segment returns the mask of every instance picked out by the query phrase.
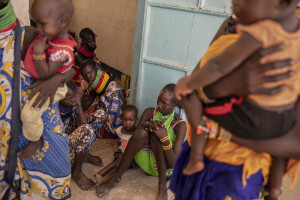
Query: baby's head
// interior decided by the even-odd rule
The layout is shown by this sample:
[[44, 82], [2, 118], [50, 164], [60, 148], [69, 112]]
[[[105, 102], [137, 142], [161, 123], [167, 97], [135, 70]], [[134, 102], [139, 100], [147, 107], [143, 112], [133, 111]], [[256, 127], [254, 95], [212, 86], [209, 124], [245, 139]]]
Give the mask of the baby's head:
[[138, 120], [138, 110], [136, 106], [132, 105], [125, 105], [122, 111], [122, 119], [123, 125], [126, 131], [133, 131], [135, 129], [135, 125]]
[[96, 48], [96, 36], [94, 32], [89, 28], [85, 28], [80, 31], [79, 36], [81, 40], [81, 44], [86, 48], [87, 48], [88, 51], [94, 51]]
[[235, 15], [237, 19], [238, 23], [245, 24], [245, 25], [254, 23], [260, 20], [269, 19], [276, 20], [274, 21], [280, 20], [294, 13], [295, 13], [296, 7], [299, 0], [232, 0], [233, 12]]
[[74, 11], [74, 7], [72, 1], [73, 0], [35, 0], [31, 8], [31, 13], [33, 20], [37, 23], [37, 28], [41, 34], [47, 36], [48, 40], [51, 40], [55, 38], [59, 38], [64, 36], [68, 31], [68, 26], [71, 20]]

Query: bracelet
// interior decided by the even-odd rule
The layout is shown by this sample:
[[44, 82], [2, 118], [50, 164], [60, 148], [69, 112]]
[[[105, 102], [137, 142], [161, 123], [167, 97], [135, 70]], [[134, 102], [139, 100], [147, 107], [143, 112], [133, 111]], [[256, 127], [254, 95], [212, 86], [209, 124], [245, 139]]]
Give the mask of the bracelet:
[[160, 139], [161, 144], [162, 143], [170, 139], [169, 138], [168, 136], [165, 137]]
[[40, 54], [40, 55], [33, 54], [33, 60], [39, 61], [40, 60], [45, 60], [46, 56], [45, 57], [45, 52], [44, 54]]
[[170, 143], [171, 144], [164, 146], [163, 144], [162, 147], [164, 151], [167, 150], [171, 149], [172, 148], [172, 144]]
[[203, 101], [205, 103], [211, 103], [215, 102], [215, 100], [209, 99], [205, 94], [202, 87], [198, 90], [198, 95], [202, 102]]

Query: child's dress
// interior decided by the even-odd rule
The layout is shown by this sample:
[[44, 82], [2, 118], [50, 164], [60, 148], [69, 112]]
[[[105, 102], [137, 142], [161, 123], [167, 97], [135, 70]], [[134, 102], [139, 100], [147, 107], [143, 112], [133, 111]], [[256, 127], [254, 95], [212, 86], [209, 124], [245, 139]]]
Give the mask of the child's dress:
[[121, 131], [124, 126], [120, 126], [122, 127], [118, 127], [115, 132], [116, 132], [116, 133], [120, 139], [120, 143], [121, 143], [119, 147], [118, 146], [118, 150], [121, 150], [123, 154], [127, 146], [128, 142], [132, 135], [122, 133], [122, 131]]
[[[23, 134], [27, 139], [31, 141], [35, 141], [39, 140], [43, 132], [44, 127], [43, 122], [41, 117], [44, 111], [48, 108], [50, 100], [49, 97], [44, 104], [38, 111], [34, 110], [32, 111], [30, 110], [32, 105], [38, 96], [37, 93], [31, 100], [30, 102], [26, 103], [21, 113], [21, 119], [23, 123]], [[51, 46], [45, 50], [46, 59], [44, 60], [48, 61], [59, 62], [64, 61], [64, 63], [61, 67], [56, 73], [65, 73], [71, 68], [74, 61], [74, 57], [73, 53], [76, 43], [74, 39], [69, 35], [69, 39], [59, 39], [57, 38], [50, 41], [49, 43]], [[31, 44], [28, 49], [24, 60], [24, 64], [25, 70], [35, 78], [40, 78], [35, 68], [33, 57], [34, 52], [33, 45], [36, 40], [44, 38], [40, 35], [38, 35]], [[54, 97], [53, 103], [57, 103], [64, 98], [67, 92], [67, 87], [65, 83], [64, 86], [58, 88]]]

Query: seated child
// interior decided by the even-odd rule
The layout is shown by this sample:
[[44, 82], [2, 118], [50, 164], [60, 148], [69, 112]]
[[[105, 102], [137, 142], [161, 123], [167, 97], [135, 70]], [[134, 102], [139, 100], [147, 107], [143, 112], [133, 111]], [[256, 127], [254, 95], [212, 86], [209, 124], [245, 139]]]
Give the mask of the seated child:
[[107, 182], [114, 177], [116, 168], [118, 167], [122, 158], [127, 145], [130, 138], [133, 134], [136, 129], [136, 123], [138, 120], [138, 109], [133, 105], [125, 105], [122, 111], [122, 118], [123, 126], [120, 127], [116, 129], [116, 133], [120, 139], [120, 145], [114, 154], [114, 161], [109, 164], [92, 177], [91, 178], [92, 181], [98, 186], [99, 186]]
[[[240, 137], [259, 140], [260, 139], [273, 138], [283, 134], [291, 128], [295, 119], [295, 113], [294, 106], [300, 91], [299, 54], [296, 50], [299, 48], [300, 40], [299, 20], [295, 13], [298, 0], [233, 0], [233, 11], [237, 18], [237, 31], [240, 35], [239, 39], [225, 50], [218, 56], [205, 63], [202, 62], [203, 67], [190, 76], [186, 76], [177, 82], [176, 95], [179, 99], [189, 93], [196, 89], [202, 88], [220, 79], [232, 71], [254, 52], [260, 48], [264, 48], [281, 43], [285, 45], [285, 49], [265, 57], [260, 61], [262, 64], [278, 60], [292, 58], [294, 63], [285, 70], [295, 70], [296, 74], [290, 79], [274, 83], [270, 83], [269, 87], [275, 87], [283, 84], [287, 85], [279, 93], [271, 95], [252, 95], [246, 98], [240, 98], [227, 102], [227, 106], [220, 106], [225, 101], [222, 99], [218, 100], [212, 104], [206, 105], [205, 114], [217, 122], [227, 130]], [[210, 127], [204, 117], [196, 134], [197, 122], [191, 118], [191, 126], [193, 131], [191, 143], [191, 158], [183, 173], [189, 175], [200, 171], [204, 168], [203, 155], [206, 140], [202, 132], [210, 133], [214, 127]], [[273, 158], [274, 160], [270, 172], [269, 185], [269, 189], [272, 196], [277, 197], [281, 194], [281, 188], [282, 176], [285, 171], [286, 159], [280, 158]], [[218, 137], [231, 137], [229, 132], [222, 132]], [[271, 74], [276, 74], [283, 73], [283, 70], [274, 70]], [[191, 113], [187, 113], [188, 119]]]
[[[76, 44], [75, 40], [68, 34], [68, 25], [72, 17], [74, 8], [71, 0], [35, 0], [32, 6], [31, 11], [32, 17], [37, 24], [37, 28], [41, 35], [37, 36], [27, 50], [24, 62], [25, 70], [35, 78], [38, 79], [45, 79], [50, 77], [56, 73], [64, 73], [71, 69], [74, 60], [73, 51]], [[37, 141], [42, 137], [44, 126], [41, 117], [43, 113], [47, 108], [51, 99], [44, 99], [45, 103], [40, 109], [32, 110], [31, 107], [38, 95], [37, 93], [31, 101], [26, 103], [21, 113], [21, 119], [23, 123], [23, 134], [29, 141]], [[64, 98], [67, 92], [67, 87], [64, 85], [59, 87], [55, 94], [53, 102], [55, 103]]]

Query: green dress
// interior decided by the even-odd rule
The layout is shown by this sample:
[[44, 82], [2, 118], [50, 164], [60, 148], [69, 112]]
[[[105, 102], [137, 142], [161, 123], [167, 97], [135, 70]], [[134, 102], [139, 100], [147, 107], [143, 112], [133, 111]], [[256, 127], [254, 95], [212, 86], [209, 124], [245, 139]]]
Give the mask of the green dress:
[[[136, 163], [142, 168], [144, 172], [153, 176], [158, 176], [157, 166], [155, 157], [150, 145], [149, 146], [145, 146], [138, 152], [136, 154], [134, 158]], [[155, 109], [154, 114], [153, 120], [157, 120], [165, 122], [164, 123], [165, 127], [167, 127], [167, 133], [170, 139], [170, 142], [173, 147], [174, 141], [175, 143], [176, 136], [172, 128], [171, 127], [171, 122], [172, 122], [174, 118], [175, 113], [174, 109], [173, 112], [169, 115], [164, 115]], [[172, 174], [173, 169], [167, 169], [166, 175], [169, 176]]]

